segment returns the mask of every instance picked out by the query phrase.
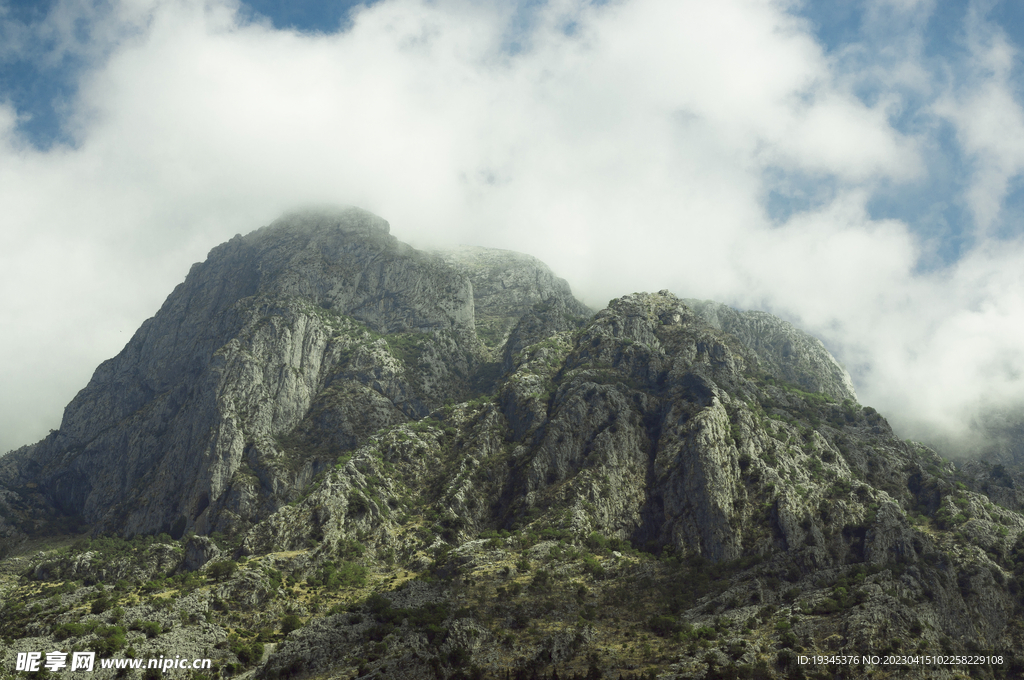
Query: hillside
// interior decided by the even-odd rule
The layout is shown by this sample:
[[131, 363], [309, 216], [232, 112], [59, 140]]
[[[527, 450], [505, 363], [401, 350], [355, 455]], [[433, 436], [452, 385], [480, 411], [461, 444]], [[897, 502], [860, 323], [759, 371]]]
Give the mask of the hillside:
[[[1019, 677], [1023, 672], [1024, 532], [1019, 476], [1012, 467], [976, 462], [959, 469], [924, 446], [897, 438], [881, 414], [858, 403], [850, 378], [820, 342], [774, 316], [679, 298], [668, 292], [627, 294], [594, 315], [539, 261], [520, 254], [477, 248], [429, 254], [401, 244], [376, 215], [349, 209], [295, 213], [215, 248], [67, 408], [60, 430], [0, 459], [2, 676], [20, 651], [92, 649], [104, 655], [212, 657], [216, 667], [191, 677], [432, 678], [578, 677], [647, 678]], [[800, 664], [799, 656], [893, 655], [892, 665]], [[944, 655], [968, 655], [984, 663], [945, 663]]]

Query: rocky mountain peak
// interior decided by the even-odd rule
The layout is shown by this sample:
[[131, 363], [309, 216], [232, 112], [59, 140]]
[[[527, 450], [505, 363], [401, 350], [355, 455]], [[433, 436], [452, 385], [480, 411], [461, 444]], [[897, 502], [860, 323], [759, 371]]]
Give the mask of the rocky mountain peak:
[[364, 236], [370, 236], [390, 233], [390, 224], [382, 218], [368, 211], [352, 206], [321, 205], [288, 211], [268, 226], [255, 232], [254, 236], [285, 232], [320, 234], [329, 234], [337, 231]]
[[[126, 533], [237, 530], [292, 498], [336, 456], [381, 427], [421, 417], [447, 402], [472, 397], [479, 384], [490, 384], [499, 364], [479, 339], [478, 330], [500, 328], [498, 342], [534, 301], [558, 299], [580, 314], [588, 311], [573, 298], [567, 285], [534, 259], [477, 249], [448, 257], [417, 251], [390, 235], [387, 221], [357, 208], [316, 208], [289, 213], [267, 226], [214, 248], [205, 262], [195, 265], [153, 318], [146, 321], [120, 354], [99, 367], [86, 387], [67, 407], [60, 429], [39, 443], [4, 462], [4, 474], [16, 484], [32, 483], [61, 511], [83, 515], [89, 523]], [[502, 276], [530, 284], [500, 288], [488, 282]], [[483, 314], [475, 313], [478, 296]]]
[[[972, 676], [1019, 677], [1024, 583], [1024, 478], [1008, 465], [976, 462], [957, 469], [923, 446], [899, 439], [877, 411], [857, 404], [850, 378], [820, 342], [773, 316], [680, 298], [667, 291], [624, 295], [593, 315], [547, 267], [528, 255], [477, 248], [425, 254], [399, 242], [382, 219], [355, 208], [299, 211], [213, 249], [115, 358], [101, 364], [50, 437], [0, 459], [0, 556], [27, 535], [77, 526], [107, 536], [0, 563], [0, 661], [59, 642], [108, 651], [130, 644], [142, 656], [164, 654], [167, 643], [218, 659], [214, 677], [353, 677], [449, 678], [558, 677], [691, 677], [832, 677], [850, 667], [807, 668], [795, 655], [973, 655]], [[946, 666], [923, 662], [900, 670], [907, 678], [955, 677]]]
[[734, 337], [756, 353], [763, 369], [810, 392], [824, 393], [837, 400], [850, 399], [857, 402], [856, 393], [849, 373], [828, 351], [820, 340], [777, 317], [762, 311], [740, 311], [714, 301], [686, 299], [685, 303], [709, 325]]
[[[542, 313], [548, 307], [558, 306], [563, 316], [573, 319], [582, 319], [591, 316], [593, 312], [574, 297], [567, 282], [554, 274], [544, 263], [529, 255], [512, 251], [471, 246], [463, 246], [453, 250], [438, 252], [445, 262], [470, 279], [473, 285], [477, 334], [484, 345], [497, 353], [507, 341], [512, 330], [527, 314]], [[539, 332], [549, 334], [550, 323], [556, 320], [552, 318], [542, 324], [545, 330]]]

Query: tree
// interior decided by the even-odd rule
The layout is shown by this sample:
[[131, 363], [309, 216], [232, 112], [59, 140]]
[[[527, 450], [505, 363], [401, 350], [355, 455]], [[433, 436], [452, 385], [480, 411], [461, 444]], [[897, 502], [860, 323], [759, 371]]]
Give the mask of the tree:
[[302, 626], [302, 621], [299, 616], [293, 614], [289, 614], [282, 617], [281, 630], [282, 634], [286, 635]]
[[225, 561], [211, 563], [208, 569], [208, 574], [213, 578], [217, 580], [223, 580], [231, 576], [238, 570], [238, 564], [231, 560], [227, 560]]

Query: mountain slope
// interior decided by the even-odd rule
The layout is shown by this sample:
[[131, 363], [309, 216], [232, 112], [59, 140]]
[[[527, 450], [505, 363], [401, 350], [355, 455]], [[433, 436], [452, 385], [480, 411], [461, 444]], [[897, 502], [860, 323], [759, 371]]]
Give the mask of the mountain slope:
[[[864, 668], [799, 665], [796, 654], [899, 655], [918, 659], [870, 669], [880, 677], [1012, 677], [1024, 669], [1021, 586], [1024, 582], [1024, 528], [1014, 471], [980, 463], [959, 470], [920, 444], [900, 440], [875, 410], [857, 404], [848, 376], [818, 341], [770, 315], [680, 299], [666, 291], [623, 296], [593, 316], [544, 265], [523, 255], [479, 249], [425, 255], [395, 241], [382, 220], [359, 210], [295, 214], [215, 249], [71, 405], [57, 434], [0, 460], [8, 531], [32, 533], [40, 494], [102, 531], [135, 538], [82, 541], [39, 555], [9, 557], [0, 584], [8, 654], [65, 643], [153, 654], [173, 643], [214, 650], [218, 677], [244, 671], [258, 677], [504, 677], [505, 672], [676, 677], [863, 677]], [[984, 663], [945, 664], [933, 658], [949, 654], [985, 656]]]
[[807, 391], [821, 393], [840, 401], [847, 399], [858, 400], [849, 374], [827, 351], [821, 341], [778, 318], [761, 311], [738, 311], [719, 303], [687, 299], [683, 302], [714, 328], [733, 336], [756, 353], [765, 370]]
[[[387, 222], [362, 211], [351, 209], [295, 213], [245, 237], [238, 236], [210, 252], [117, 356], [99, 367], [88, 385], [67, 408], [60, 428], [31, 450], [3, 458], [0, 479], [15, 488], [34, 483], [63, 512], [82, 515], [86, 522], [129, 535], [165, 530], [178, 537], [186, 531], [237, 531], [291, 499], [341, 451], [350, 449], [379, 428], [423, 416], [445, 402], [473, 396], [476, 373], [489, 357], [477, 337], [471, 278], [436, 255], [418, 252], [389, 236]], [[518, 274], [550, 285], [514, 291], [519, 308], [533, 299], [564, 298], [578, 315], [588, 311], [536, 261], [518, 263]], [[490, 270], [485, 262], [476, 267], [478, 279]]]

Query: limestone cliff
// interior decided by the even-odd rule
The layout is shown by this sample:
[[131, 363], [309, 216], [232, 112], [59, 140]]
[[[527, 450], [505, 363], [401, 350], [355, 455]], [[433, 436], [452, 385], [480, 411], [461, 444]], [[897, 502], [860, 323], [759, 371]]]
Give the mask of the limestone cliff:
[[[845, 668], [801, 666], [796, 654], [974, 655], [988, 659], [967, 669], [981, 678], [1014, 677], [1023, 671], [1024, 518], [1020, 474], [1000, 464], [977, 462], [957, 468], [923, 446], [899, 439], [876, 410], [858, 404], [848, 375], [819, 341], [771, 315], [681, 299], [669, 292], [626, 294], [592, 315], [544, 265], [525, 255], [470, 247], [444, 253], [420, 253], [389, 236], [387, 222], [360, 210], [297, 212], [214, 249], [68, 407], [59, 431], [0, 460], [0, 537], [10, 546], [45, 525], [74, 533], [77, 518], [102, 537], [0, 562], [0, 618], [7, 656], [60, 643], [158, 654], [166, 640], [217, 657], [216, 676], [461, 678], [558, 677], [710, 678], [859, 677]], [[900, 669], [900, 678], [955, 678], [959, 668], [921, 661]]]
[[476, 320], [478, 335], [487, 347], [499, 349], [504, 345], [511, 331], [520, 321], [522, 317], [542, 305], [559, 305], [564, 316], [574, 319], [588, 318], [593, 312], [574, 298], [567, 283], [554, 275], [546, 265], [531, 256], [511, 251], [467, 246], [456, 249], [439, 253], [445, 261], [469, 278], [473, 285]]
[[826, 349], [821, 341], [778, 318], [761, 311], [738, 311], [720, 303], [686, 299], [685, 303], [713, 327], [732, 336], [754, 351], [765, 370], [810, 392], [822, 393], [840, 401], [847, 399], [858, 400], [849, 374]]
[[[443, 257], [417, 251], [397, 241], [384, 220], [358, 209], [322, 209], [289, 214], [267, 227], [217, 247], [168, 298], [158, 313], [144, 324], [121, 353], [98, 368], [88, 386], [67, 406], [61, 427], [32, 450], [4, 459], [0, 476], [13, 486], [35, 484], [60, 511], [82, 515], [88, 523], [128, 535], [166, 530], [173, 534], [239, 530], [295, 497], [340, 451], [349, 450], [378, 429], [423, 416], [444, 403], [472, 397], [474, 373], [488, 357], [477, 337], [477, 326], [499, 317], [506, 326], [540, 300], [556, 299], [584, 314], [565, 284], [532, 258], [477, 248]], [[482, 299], [483, 321], [475, 316], [475, 297]]]

